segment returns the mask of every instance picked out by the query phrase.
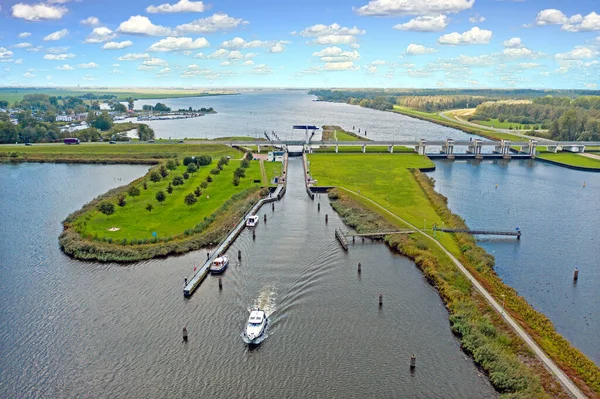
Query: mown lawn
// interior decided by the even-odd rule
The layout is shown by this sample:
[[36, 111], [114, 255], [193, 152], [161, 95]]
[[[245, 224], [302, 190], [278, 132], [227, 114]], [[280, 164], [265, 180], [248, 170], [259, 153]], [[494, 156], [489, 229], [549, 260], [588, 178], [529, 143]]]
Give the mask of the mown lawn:
[[[317, 180], [317, 186], [331, 186], [342, 187], [361, 194], [407, 220], [420, 228], [426, 224], [429, 229], [435, 223], [442, 227], [442, 221], [409, 170], [411, 168], [426, 168], [434, 166], [433, 162], [426, 157], [415, 154], [311, 154], [308, 156], [310, 175]], [[437, 235], [440, 240], [447, 248], [457, 251], [457, 244], [449, 234]]]
[[500, 123], [498, 119], [491, 119], [487, 121], [479, 120], [473, 120], [469, 122], [485, 126], [492, 127], [500, 129], [506, 129], [513, 128], [511, 129], [523, 128], [520, 130], [532, 130], [534, 125], [525, 124], [521, 124], [510, 122], [505, 121]]
[[282, 175], [283, 163], [279, 162], [272, 162], [264, 161], [265, 172], [266, 174], [267, 180], [267, 184], [272, 186], [271, 182], [274, 176], [280, 176]]
[[541, 153], [537, 155], [537, 158], [546, 159], [556, 162], [562, 163], [567, 165], [583, 167], [590, 168], [600, 169], [600, 160], [592, 158], [587, 157], [580, 154], [564, 152], [557, 153]]
[[[95, 209], [78, 220], [78, 231], [82, 227], [82, 233], [119, 240], [125, 238], [129, 240], [136, 239], [152, 238], [152, 233], [156, 232], [158, 237], [168, 237], [182, 233], [187, 229], [192, 228], [216, 211], [226, 201], [234, 195], [250, 187], [261, 184], [253, 183], [254, 179], [261, 180], [260, 162], [252, 161], [246, 171], [246, 175], [237, 187], [232, 184], [234, 170], [240, 166], [241, 160], [231, 160], [218, 175], [211, 175], [214, 180], [204, 189], [196, 204], [189, 206], [185, 204], [184, 198], [205, 180], [210, 170], [216, 167], [218, 159], [214, 159], [212, 164], [201, 168], [188, 179], [184, 181], [184, 185], [175, 187], [172, 194], [168, 194], [166, 188], [174, 176], [181, 175], [185, 172], [186, 168], [181, 165], [160, 182], [154, 183], [148, 180], [146, 190], [138, 183], [142, 195], [134, 198], [127, 196], [127, 204], [123, 207], [115, 206], [116, 212], [110, 216], [106, 216]], [[154, 196], [160, 189], [168, 196], [164, 203], [159, 203]], [[151, 212], [146, 210], [147, 204], [152, 204], [154, 208]], [[120, 230], [112, 232], [107, 230], [114, 226]]]

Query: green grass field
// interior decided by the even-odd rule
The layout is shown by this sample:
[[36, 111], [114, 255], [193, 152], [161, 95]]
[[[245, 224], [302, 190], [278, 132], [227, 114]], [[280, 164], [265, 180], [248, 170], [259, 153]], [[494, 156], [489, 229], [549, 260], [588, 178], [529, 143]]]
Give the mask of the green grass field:
[[504, 121], [506, 122], [499, 122], [498, 119], [490, 119], [489, 121], [475, 120], [469, 122], [477, 124], [484, 126], [492, 127], [500, 129], [508, 129], [512, 127], [512, 129], [516, 129], [518, 127], [522, 127], [522, 130], [531, 130], [534, 125], [520, 124]]
[[[442, 227], [442, 221], [409, 170], [411, 168], [426, 168], [434, 166], [433, 162], [426, 157], [415, 154], [384, 154], [374, 155], [362, 154], [358, 155], [350, 154], [311, 154], [307, 157], [310, 162], [310, 172], [312, 177], [317, 180], [317, 186], [330, 186], [343, 187], [354, 192], [358, 192], [414, 224], [422, 228], [425, 223], [429, 228], [435, 223]], [[457, 251], [456, 243], [450, 235], [440, 235], [440, 241], [450, 249]]]
[[[111, 238], [115, 240], [152, 238], [152, 233], [156, 232], [158, 237], [168, 237], [182, 233], [187, 229], [192, 228], [216, 211], [223, 203], [234, 195], [250, 187], [255, 186], [254, 179], [261, 179], [261, 174], [259, 162], [253, 161], [246, 170], [246, 176], [237, 187], [232, 184], [233, 172], [240, 164], [240, 160], [232, 160], [223, 169], [219, 175], [211, 175], [214, 179], [202, 193], [196, 204], [189, 206], [184, 203], [185, 196], [190, 193], [206, 179], [210, 170], [216, 167], [217, 159], [210, 165], [201, 167], [199, 171], [190, 176], [182, 186], [175, 186], [172, 194], [167, 194], [166, 187], [173, 177], [184, 173], [186, 168], [181, 165], [166, 178], [157, 183], [147, 182], [148, 190], [143, 190], [142, 183], [138, 185], [142, 194], [135, 198], [127, 196], [125, 207], [115, 206], [116, 210], [112, 216], [106, 216], [98, 211], [94, 210], [83, 216], [76, 223], [77, 230], [84, 235], [90, 234], [93, 236]], [[160, 203], [154, 198], [158, 190], [163, 190], [167, 196], [166, 202]], [[145, 208], [150, 202], [155, 208], [149, 213]], [[113, 227], [119, 228], [119, 231], [107, 231]]]
[[582, 155], [574, 153], [561, 152], [557, 153], [541, 153], [537, 155], [537, 158], [546, 159], [556, 162], [568, 165], [588, 168], [592, 168], [600, 170], [600, 160], [586, 157]]
[[[362, 153], [362, 146], [338, 146], [338, 153]], [[366, 153], [388, 153], [388, 146], [366, 146]], [[335, 146], [330, 146], [328, 147], [313, 148], [313, 152], [318, 153], [335, 153]], [[415, 153], [414, 149], [402, 146], [394, 146], [394, 153]]]
[[280, 176], [282, 175], [283, 163], [279, 162], [272, 162], [264, 161], [265, 174], [267, 179], [267, 184], [272, 185], [271, 182], [274, 176]]

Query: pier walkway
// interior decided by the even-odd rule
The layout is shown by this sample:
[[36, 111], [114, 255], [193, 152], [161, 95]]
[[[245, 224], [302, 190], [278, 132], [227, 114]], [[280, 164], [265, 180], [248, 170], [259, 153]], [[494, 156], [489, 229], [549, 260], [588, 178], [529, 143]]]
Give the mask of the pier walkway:
[[521, 230], [509, 231], [499, 231], [481, 230], [459, 229], [450, 229], [434, 227], [432, 230], [434, 231], [438, 231], [450, 233], [465, 233], [473, 235], [486, 235], [509, 236], [516, 236], [518, 241], [522, 235]]

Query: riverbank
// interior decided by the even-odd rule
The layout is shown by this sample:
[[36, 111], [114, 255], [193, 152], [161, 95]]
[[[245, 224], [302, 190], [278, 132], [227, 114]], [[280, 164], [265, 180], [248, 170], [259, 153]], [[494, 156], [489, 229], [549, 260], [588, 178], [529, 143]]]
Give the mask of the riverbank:
[[536, 159], [556, 165], [577, 170], [593, 172], [600, 172], [600, 159], [598, 158], [585, 156], [584, 154], [581, 154], [565, 152], [554, 153], [548, 152], [540, 152], [536, 154]]
[[[516, 365], [527, 368], [531, 374], [537, 376], [547, 397], [558, 397], [559, 388], [553, 378], [497, 313], [490, 309], [455, 266], [429, 239], [417, 237], [403, 238], [387, 236], [388, 245], [414, 259], [438, 288], [441, 296], [447, 304], [453, 329], [460, 337], [463, 347], [488, 374], [492, 382], [501, 393], [511, 392], [501, 381], [510, 381], [512, 392], [518, 392], [524, 397], [534, 398], [542, 397], [536, 387], [535, 378], [529, 379], [526, 373], [522, 375], [523, 380], [519, 382], [511, 372]], [[341, 156], [311, 154], [310, 158], [312, 175], [320, 185], [334, 185], [354, 192], [348, 194], [356, 209], [345, 211], [348, 206], [341, 206], [337, 208], [347, 223], [362, 232], [372, 223], [364, 221], [381, 219], [395, 228], [408, 227], [390, 215], [400, 215], [414, 226], [425, 224], [461, 228], [465, 222], [448, 210], [444, 198], [435, 192], [429, 179], [420, 173], [401, 170], [387, 166], [381, 170], [369, 161], [359, 179], [351, 174], [346, 179], [347, 165], [335, 163]], [[595, 398], [600, 397], [600, 369], [590, 360], [555, 331], [551, 322], [543, 315], [536, 311], [513, 289], [505, 285], [493, 271], [493, 258], [477, 245], [473, 237], [463, 234], [438, 234], [436, 238], [439, 243], [463, 263], [481, 285], [487, 289], [496, 300], [503, 302], [507, 311], [521, 326], [579, 387], [588, 397]], [[497, 330], [489, 334], [485, 332], [489, 323]], [[388, 210], [389, 214], [384, 212], [368, 200], [373, 201]], [[504, 338], [496, 332], [501, 331], [511, 339], [503, 343]], [[388, 171], [383, 178], [377, 170]], [[325, 157], [322, 163], [318, 157]], [[378, 187], [387, 183], [388, 187]]]

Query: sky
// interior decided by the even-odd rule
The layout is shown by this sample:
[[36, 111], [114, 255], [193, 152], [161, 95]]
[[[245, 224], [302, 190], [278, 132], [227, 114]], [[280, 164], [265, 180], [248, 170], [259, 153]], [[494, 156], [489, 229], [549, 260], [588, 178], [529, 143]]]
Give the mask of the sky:
[[526, 88], [599, 89], [600, 62], [600, 0], [338, 0], [216, 0], [209, 2], [186, 0], [101, 0], [63, 0], [29, 1], [0, 0], [0, 86], [163, 87], [208, 88], [233, 87]]

